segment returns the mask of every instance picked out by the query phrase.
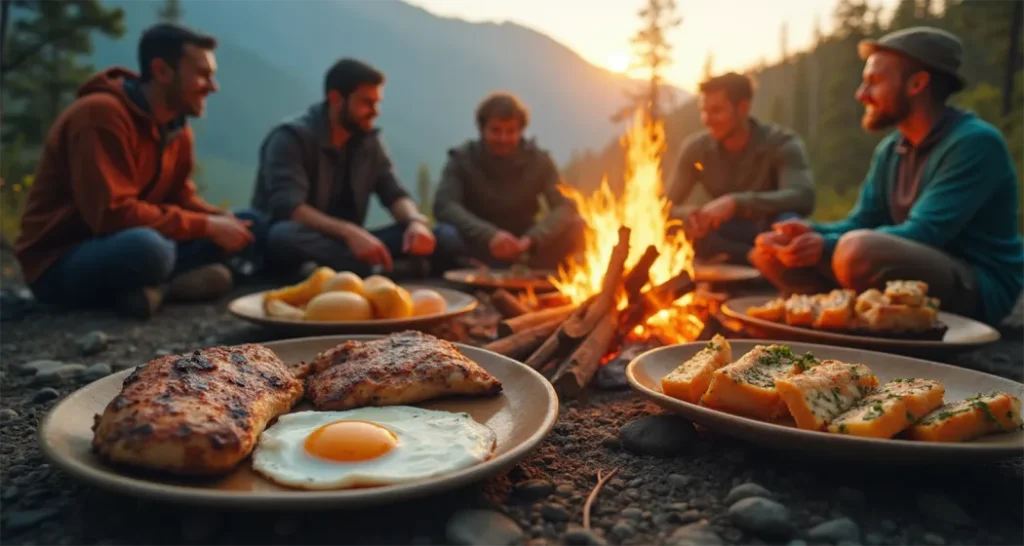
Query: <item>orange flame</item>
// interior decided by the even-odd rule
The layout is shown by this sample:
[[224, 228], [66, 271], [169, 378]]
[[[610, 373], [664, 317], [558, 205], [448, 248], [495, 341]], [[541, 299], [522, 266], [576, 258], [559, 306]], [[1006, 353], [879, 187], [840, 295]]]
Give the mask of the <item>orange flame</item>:
[[[631, 229], [630, 250], [626, 263], [627, 271], [637, 262], [651, 244], [661, 253], [650, 269], [650, 282], [644, 290], [667, 281], [684, 270], [693, 276], [694, 249], [679, 226], [680, 222], [670, 219], [671, 204], [663, 195], [661, 158], [665, 150], [664, 129], [660, 122], [652, 123], [642, 111], [638, 111], [629, 130], [622, 140], [626, 155], [623, 195], [620, 199], [612, 192], [605, 175], [598, 190], [587, 198], [577, 189], [564, 185], [559, 190], [574, 202], [587, 227], [585, 234], [585, 250], [581, 261], [572, 258], [558, 270], [558, 275], [550, 280], [559, 291], [578, 304], [600, 291], [604, 273], [618, 239], [618, 228], [625, 225]], [[693, 294], [687, 294], [673, 302], [664, 302], [663, 309], [633, 331], [633, 335], [643, 337], [657, 336], [672, 343], [691, 341], [697, 337], [703, 328], [702, 320], [688, 308], [693, 304]], [[624, 295], [618, 303], [621, 310], [627, 304]]]

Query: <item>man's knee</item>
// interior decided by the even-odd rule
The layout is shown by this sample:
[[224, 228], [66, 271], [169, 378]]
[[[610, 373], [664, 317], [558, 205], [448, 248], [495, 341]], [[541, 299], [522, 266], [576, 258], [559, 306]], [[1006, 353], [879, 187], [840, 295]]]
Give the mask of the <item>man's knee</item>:
[[251, 222], [250, 230], [253, 234], [258, 244], [267, 240], [270, 224], [269, 218], [260, 211], [253, 209], [245, 209], [234, 212], [237, 218]]
[[881, 250], [885, 245], [887, 236], [872, 230], [863, 229], [849, 232], [840, 237], [833, 254], [832, 261], [832, 269], [837, 281], [844, 287], [860, 291], [869, 288], [874, 274], [882, 266], [879, 262], [883, 254]]
[[450, 224], [444, 223], [439, 223], [434, 227], [433, 231], [436, 241], [436, 251], [454, 255], [464, 254], [465, 250], [465, 243], [456, 227]]
[[127, 260], [128, 266], [137, 272], [144, 286], [158, 285], [170, 277], [174, 269], [177, 255], [175, 242], [165, 237], [155, 230], [147, 227], [130, 228], [116, 235], [121, 253]]

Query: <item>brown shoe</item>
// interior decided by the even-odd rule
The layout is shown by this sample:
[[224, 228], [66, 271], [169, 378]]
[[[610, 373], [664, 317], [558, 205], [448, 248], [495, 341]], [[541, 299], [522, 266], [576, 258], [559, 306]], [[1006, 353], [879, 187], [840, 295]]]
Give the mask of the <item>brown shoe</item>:
[[118, 293], [115, 297], [115, 305], [118, 311], [128, 316], [140, 319], [148, 319], [159, 309], [164, 299], [165, 289], [161, 287], [144, 287], [139, 289]]
[[168, 289], [168, 298], [177, 301], [193, 301], [210, 300], [218, 298], [229, 292], [233, 289], [233, 280], [231, 272], [227, 267], [221, 264], [211, 264], [192, 269], [173, 277], [170, 281]]

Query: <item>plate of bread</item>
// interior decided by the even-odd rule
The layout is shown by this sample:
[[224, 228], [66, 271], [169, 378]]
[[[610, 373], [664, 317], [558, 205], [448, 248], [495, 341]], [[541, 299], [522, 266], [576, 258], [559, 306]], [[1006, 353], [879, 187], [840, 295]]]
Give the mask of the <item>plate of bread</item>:
[[667, 410], [680, 414], [706, 428], [772, 448], [849, 461], [887, 463], [951, 463], [1009, 458], [1024, 453], [1021, 407], [1024, 384], [973, 370], [902, 356], [841, 347], [777, 341], [729, 340], [717, 335], [710, 341], [664, 347], [643, 353], [627, 366], [627, 378], [632, 388]]
[[485, 350], [445, 341], [419, 332], [407, 331], [384, 336], [325, 336], [255, 344], [201, 348], [189, 353], [160, 357], [138, 367], [100, 379], [69, 395], [49, 412], [39, 430], [42, 449], [52, 462], [76, 478], [118, 493], [170, 502], [247, 509], [301, 509], [363, 507], [430, 495], [469, 484], [505, 471], [525, 456], [549, 433], [557, 417], [558, 401], [551, 384], [537, 372], [516, 361]]
[[473, 268], [449, 270], [444, 273], [445, 280], [470, 287], [487, 289], [530, 290], [545, 292], [556, 290], [554, 286], [548, 278], [557, 275], [557, 271], [549, 270], [531, 269], [524, 266], [514, 266], [507, 269]]
[[317, 335], [355, 333], [388, 333], [411, 328], [422, 328], [472, 311], [479, 304], [473, 296], [455, 290], [415, 284], [397, 284], [384, 276], [372, 275], [364, 279], [351, 272], [337, 272], [327, 267], [320, 267], [302, 282], [277, 289], [250, 294], [233, 300], [227, 307], [232, 314], [247, 321], [300, 335]]
[[939, 351], [968, 350], [1000, 339], [999, 332], [986, 324], [941, 310], [941, 301], [928, 295], [928, 284], [918, 281], [889, 281], [883, 290], [870, 289], [860, 293], [846, 289], [837, 289], [827, 293], [809, 294], [794, 294], [786, 298], [775, 296], [755, 296], [732, 299], [721, 305], [723, 314], [740, 322], [750, 333], [759, 338], [775, 338], [824, 343], [909, 354], [925, 354]]

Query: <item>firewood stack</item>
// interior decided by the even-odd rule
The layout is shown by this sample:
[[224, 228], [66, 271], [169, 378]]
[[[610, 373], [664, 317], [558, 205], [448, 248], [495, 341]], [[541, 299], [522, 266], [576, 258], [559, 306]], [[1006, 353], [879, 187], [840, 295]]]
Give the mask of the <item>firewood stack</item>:
[[[499, 310], [506, 309], [509, 313], [499, 325], [498, 334], [503, 337], [485, 346], [489, 350], [523, 361], [549, 378], [560, 396], [574, 397], [583, 391], [599, 369], [606, 355], [621, 346], [627, 335], [666, 305], [693, 290], [695, 286], [687, 273], [683, 273], [662, 284], [641, 293], [649, 281], [649, 270], [660, 255], [654, 246], [648, 247], [642, 257], [629, 272], [625, 272], [625, 262], [629, 254], [630, 228], [622, 227], [602, 282], [602, 290], [578, 306], [569, 304], [515, 314], [511, 305], [497, 303], [494, 299], [505, 299], [507, 295], [492, 295], [492, 301]], [[620, 311], [617, 304], [623, 292], [629, 304]]]

